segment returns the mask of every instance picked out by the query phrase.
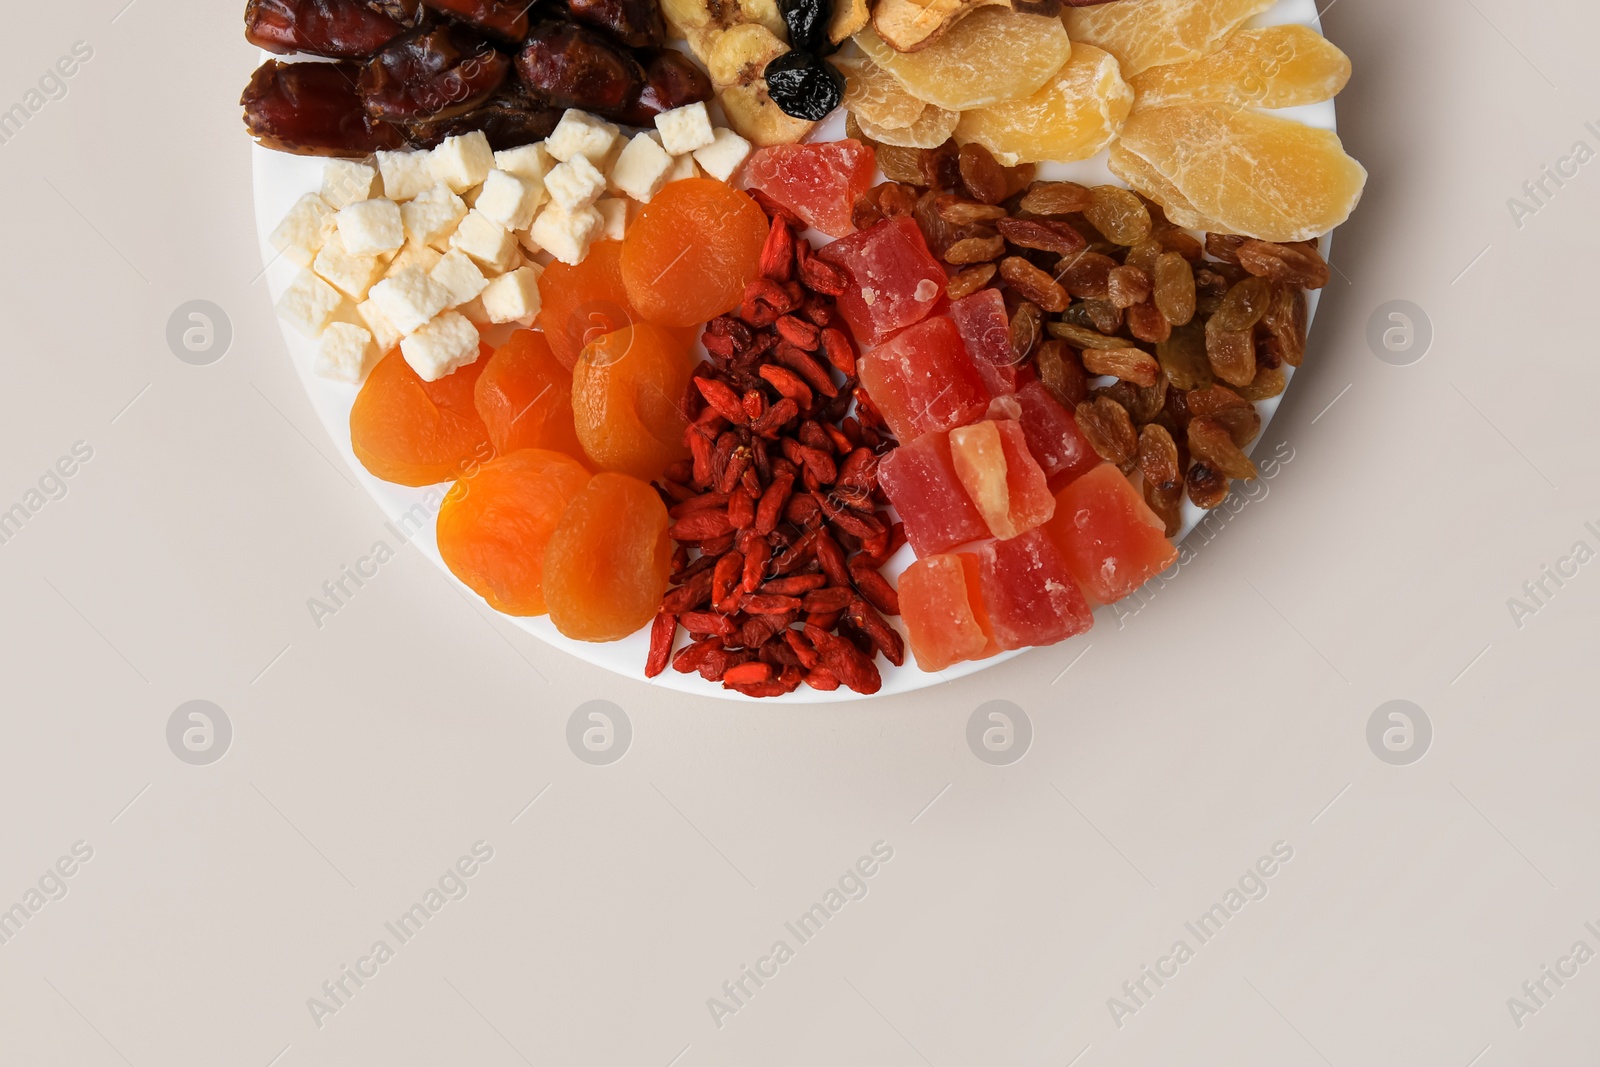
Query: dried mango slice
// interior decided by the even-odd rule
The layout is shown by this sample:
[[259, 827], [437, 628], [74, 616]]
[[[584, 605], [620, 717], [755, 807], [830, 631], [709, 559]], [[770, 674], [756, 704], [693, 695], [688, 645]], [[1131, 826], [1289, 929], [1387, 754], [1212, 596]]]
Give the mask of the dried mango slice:
[[[1215, 222], [1222, 231], [1279, 243], [1313, 239], [1345, 221], [1359, 200], [1368, 173], [1346, 153], [1336, 134], [1262, 112], [1232, 109], [1224, 105], [1187, 105], [1137, 110], [1128, 118], [1118, 143], [1123, 166], [1128, 162], [1121, 152], [1139, 157], [1178, 191], [1197, 213]], [[1154, 188], [1146, 193], [1167, 207]]]
[[909, 127], [902, 129], [892, 129], [879, 126], [857, 115], [858, 125], [866, 136], [881, 143], [898, 147], [927, 149], [936, 148], [950, 139], [962, 117], [960, 113], [945, 110], [933, 105], [925, 105], [925, 109], [920, 118]]
[[1114, 54], [1121, 64], [1124, 76], [1131, 78], [1153, 67], [1196, 60], [1215, 51], [1234, 30], [1252, 16], [1272, 7], [1276, 0], [1127, 0], [1086, 8], [1067, 8], [1062, 14], [1072, 41], [1092, 44]]
[[1193, 62], [1155, 67], [1130, 80], [1140, 107], [1158, 107], [1192, 103], [1220, 103], [1232, 106], [1276, 109], [1330, 100], [1340, 92], [1351, 76], [1351, 62], [1343, 52], [1312, 29], [1298, 25], [1282, 25], [1238, 32], [1228, 39], [1220, 50]]
[[966, 16], [925, 49], [909, 53], [896, 52], [869, 26], [854, 38], [872, 60], [890, 72], [911, 95], [949, 111], [963, 111], [1030, 95], [1038, 91], [1069, 58], [1073, 47], [1059, 19], [1016, 12], [988, 5]]
[[1134, 93], [1122, 77], [1116, 59], [1108, 53], [1090, 45], [1076, 45], [1069, 60], [1045, 86], [1031, 96], [964, 113], [954, 135], [959, 143], [981, 143], [1004, 166], [1046, 161], [1069, 162], [1090, 158], [1107, 146], [1121, 128], [1134, 102]]
[[841, 104], [857, 117], [858, 122], [865, 121], [880, 129], [904, 130], [916, 123], [928, 106], [924, 101], [908, 93], [894, 76], [863, 55], [849, 58], [836, 58], [833, 63], [845, 77], [845, 89]]

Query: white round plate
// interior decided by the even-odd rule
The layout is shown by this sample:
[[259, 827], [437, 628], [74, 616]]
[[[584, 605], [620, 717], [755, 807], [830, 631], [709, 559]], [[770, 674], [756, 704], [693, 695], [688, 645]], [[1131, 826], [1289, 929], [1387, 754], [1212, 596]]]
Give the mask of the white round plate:
[[[414, 522], [402, 526], [404, 516], [428, 516], [411, 540], [452, 582], [458, 582], [440, 558], [435, 541], [432, 517], [447, 485], [418, 489], [385, 483], [371, 476], [356, 459], [350, 447], [348, 418], [358, 388], [318, 377], [311, 371], [316, 345], [280, 321], [288, 353], [322, 424], [354, 475], [398, 529], [416, 528]], [[261, 250], [271, 296], [275, 303], [296, 275], [295, 266], [279, 257], [267, 238], [300, 195], [319, 190], [324, 159], [279, 153], [256, 146], [253, 151], [254, 207]], [[596, 644], [574, 641], [559, 634], [547, 618], [507, 618], [549, 645], [634, 680], [706, 697], [748, 700], [694, 674], [680, 674], [670, 668], [655, 679], [643, 678], [649, 636], [645, 630], [619, 642]], [[1033, 649], [1022, 649], [928, 673], [918, 669], [908, 652], [906, 665], [897, 668], [879, 659], [883, 682], [879, 696], [913, 691], [993, 667]], [[1105, 153], [1093, 159], [1073, 164], [1045, 164], [1038, 170], [1041, 178], [1074, 180], [1088, 184], [1120, 183], [1107, 170]], [[1274, 6], [1248, 25], [1301, 24], [1321, 29], [1314, 0], [1281, 0]], [[1333, 101], [1276, 112], [1319, 128], [1335, 129], [1335, 107]], [[819, 692], [803, 686], [793, 694], [771, 699], [791, 703], [816, 703], [865, 699], [852, 691]], [[883, 568], [892, 579], [916, 558], [907, 546]], [[843, 118], [837, 113], [818, 132], [815, 139], [826, 140], [843, 137]], [[1186, 522], [1177, 540], [1181, 540], [1205, 515], [1186, 502]], [[1264, 433], [1282, 397], [1258, 403]], [[1052, 653], [1071, 659], [1082, 636], [1052, 647]], [[1314, 316], [1319, 293], [1310, 292], [1309, 309]], [[459, 585], [470, 597], [477, 597], [467, 586]]]

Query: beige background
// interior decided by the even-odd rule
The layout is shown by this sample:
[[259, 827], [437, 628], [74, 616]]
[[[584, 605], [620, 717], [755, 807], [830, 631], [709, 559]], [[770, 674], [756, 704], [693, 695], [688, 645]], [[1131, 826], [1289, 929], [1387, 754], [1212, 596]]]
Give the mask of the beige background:
[[[1589, 51], [1600, 21], [1587, 4], [1334, 0], [1324, 24], [1358, 69], [1339, 106], [1342, 136], [1373, 173], [1365, 204], [1340, 236], [1308, 363], [1262, 445], [1294, 457], [1135, 618], [1102, 617], [1087, 650], [1044, 650], [938, 690], [856, 706], [756, 709], [656, 691], [565, 657], [469, 603], [411, 548], [317, 630], [305, 601], [385, 534], [379, 512], [336, 463], [287, 362], [258, 271], [246, 144], [234, 104], [254, 59], [232, 6], [95, 0], [14, 13], [0, 90], [7, 108], [79, 40], [95, 54], [0, 152], [7, 243], [0, 279], [9, 406], [0, 426], [0, 510], [12, 505], [81, 440], [94, 455], [0, 552], [5, 741], [0, 747], [0, 909], [19, 901], [80, 840], [94, 854], [0, 951], [0, 1065], [673, 1064], [1019, 1064], [1536, 1065], [1592, 1063], [1600, 1033], [1600, 961], [1589, 961], [1518, 1027], [1506, 1002], [1600, 925], [1594, 660], [1600, 565], [1584, 566], [1518, 629], [1506, 602], [1600, 526], [1594, 441], [1593, 255], [1600, 163], [1582, 167], [1517, 226], [1506, 201], [1582, 141], [1599, 150], [1600, 82]], [[894, 859], [720, 1029], [705, 1002], [758, 957], [879, 840]], [[356, 960], [478, 840], [494, 858], [320, 1028], [306, 1002]], [[568, 715], [595, 698], [615, 702], [632, 719], [632, 749], [610, 767], [581, 763], [565, 743]], [[190, 699], [214, 700], [232, 720], [232, 748], [209, 767], [181, 763], [165, 742], [168, 716]], [[1410, 767], [1381, 763], [1364, 734], [1372, 711], [1391, 698], [1415, 701], [1433, 722], [1432, 749]], [[167, 317], [191, 298], [224, 307], [235, 337], [220, 363], [191, 367], [167, 349]], [[979, 762], [964, 738], [974, 708], [1000, 697], [1027, 710], [1033, 747], [1010, 767]], [[1435, 338], [1420, 363], [1391, 367], [1368, 348], [1368, 319], [1392, 299], [1424, 308]], [[1278, 841], [1294, 855], [1209, 944], [1185, 930]], [[1196, 954], [1118, 1028], [1106, 1002], [1183, 937]]]

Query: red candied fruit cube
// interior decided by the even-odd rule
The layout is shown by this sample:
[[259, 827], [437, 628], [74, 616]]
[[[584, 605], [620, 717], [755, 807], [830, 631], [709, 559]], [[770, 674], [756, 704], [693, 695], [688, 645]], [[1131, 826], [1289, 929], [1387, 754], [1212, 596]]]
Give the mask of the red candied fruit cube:
[[977, 508], [968, 496], [956, 473], [948, 437], [945, 433], [932, 433], [900, 446], [884, 456], [879, 465], [879, 482], [904, 523], [907, 539], [918, 556], [926, 557], [987, 536], [988, 530]]
[[1050, 645], [1089, 630], [1093, 623], [1092, 611], [1060, 552], [1041, 527], [1011, 539], [986, 542], [979, 550], [982, 595], [996, 642], [1002, 650]]
[[884, 220], [867, 229], [828, 244], [817, 250], [817, 257], [841, 268], [849, 275], [845, 290], [837, 299], [837, 307], [859, 342], [866, 346], [876, 345], [896, 331], [921, 321], [932, 314], [947, 286], [947, 274], [932, 254], [915, 220], [899, 216]]
[[1052, 490], [1058, 490], [1097, 467], [1102, 461], [1081, 431], [1072, 413], [1059, 403], [1044, 384], [1036, 380], [1019, 388], [1014, 397], [998, 399], [991, 405], [990, 417], [999, 417], [997, 410], [1017, 413], [1008, 415], [1019, 420], [1031, 451], [1046, 476]]
[[856, 140], [772, 146], [756, 151], [745, 169], [749, 184], [795, 212], [807, 224], [831, 236], [842, 237], [855, 231], [852, 219], [855, 202], [870, 189], [876, 164], [873, 150]]
[[1015, 394], [1018, 388], [1020, 369], [1013, 357], [1010, 338], [1010, 325], [1001, 291], [991, 288], [978, 291], [952, 303], [948, 312], [961, 334], [974, 364], [992, 396]]
[[1043, 472], [1029, 450], [1021, 425], [1012, 419], [990, 419], [950, 431], [951, 452], [957, 475], [984, 519], [992, 536], [1009, 539], [1045, 523], [1056, 509]]
[[980, 590], [980, 570], [977, 558], [967, 553], [936, 554], [916, 561], [899, 576], [898, 587], [902, 617], [906, 624], [911, 649], [920, 669], [930, 672], [939, 671], [958, 662], [986, 658], [999, 650], [990, 632]]
[[907, 328], [888, 341], [864, 353], [857, 364], [860, 381], [898, 439], [908, 441], [930, 432], [948, 430], [975, 420], [985, 411], [991, 399], [969, 358], [953, 320], [942, 315]]
[[1044, 529], [1059, 549], [1074, 577], [1093, 598], [1105, 605], [1120, 600], [1155, 575], [1169, 568], [1178, 558], [1178, 549], [1165, 537], [1163, 521], [1145, 504], [1139, 493], [1114, 465], [1102, 464], [1057, 493], [1055, 515]]

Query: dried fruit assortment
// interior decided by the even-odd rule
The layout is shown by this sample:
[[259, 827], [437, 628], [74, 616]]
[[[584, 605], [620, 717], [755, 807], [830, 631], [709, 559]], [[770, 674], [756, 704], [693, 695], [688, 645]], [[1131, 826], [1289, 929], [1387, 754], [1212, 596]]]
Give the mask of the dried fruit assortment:
[[[1334, 135], [1272, 111], [1331, 100], [1351, 76], [1348, 58], [1309, 27], [1252, 24], [1274, 0], [583, 0], [531, 9], [507, 0], [248, 0], [247, 37], [265, 49], [329, 62], [263, 64], [245, 94], [246, 124], [262, 145], [330, 159], [321, 191], [301, 198], [271, 240], [300, 271], [279, 302], [282, 317], [318, 343], [317, 373], [360, 386], [349, 417], [353, 453], [376, 478], [414, 487], [444, 483], [436, 541], [448, 569], [499, 612], [543, 617], [571, 640], [611, 643], [647, 631], [644, 675], [691, 674], [748, 698], [840, 689], [872, 694], [910, 658], [927, 673], [1085, 634], [1095, 614], [1174, 564], [1186, 510], [1218, 508], [1233, 482], [1259, 476], [1247, 453], [1263, 422], [1256, 405], [1279, 395], [1305, 356], [1309, 293], [1330, 280], [1317, 240], [1350, 215], [1366, 177]], [[1044, 167], [1099, 157], [1125, 185], [1079, 185]], [[846, 137], [803, 144], [841, 106]]]

